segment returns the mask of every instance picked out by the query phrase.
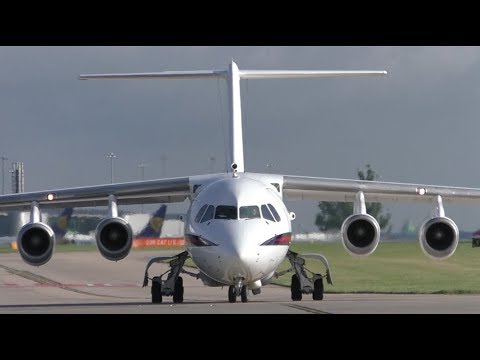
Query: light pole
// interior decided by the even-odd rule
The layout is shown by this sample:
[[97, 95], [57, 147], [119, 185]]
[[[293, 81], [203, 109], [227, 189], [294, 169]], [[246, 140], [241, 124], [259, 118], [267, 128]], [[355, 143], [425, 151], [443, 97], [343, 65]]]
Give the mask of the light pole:
[[160, 158], [160, 159], [162, 162], [162, 177], [165, 178], [166, 176], [166, 162], [167, 158], [165, 154], [162, 154]]
[[215, 165], [216, 158], [213, 156], [209, 156], [210, 166], [210, 173], [213, 174]]
[[2, 164], [2, 194], [4, 194], [5, 193], [4, 188], [4, 161], [7, 160], [8, 160], [8, 158], [4, 156], [1, 156]]
[[141, 170], [141, 179], [143, 180], [145, 179], [144, 172], [144, 168], [149, 166], [150, 165], [144, 162], [142, 162], [142, 163], [138, 165], [138, 168], [142, 169]]
[[112, 151], [107, 157], [108, 158], [110, 158], [111, 166], [111, 183], [113, 183], [114, 171], [113, 159], [117, 157], [116, 156]]
[[271, 168], [275, 166], [275, 165], [271, 163], [268, 163], [264, 166], [267, 168], [267, 172], [269, 173], [271, 172]]
[[[139, 167], [141, 170], [141, 180], [143, 181], [145, 179], [144, 172], [145, 167], [149, 166], [149, 164], [148, 164], [143, 161], [142, 163], [138, 165], [138, 169]], [[142, 214], [144, 210], [144, 206], [142, 203], [141, 205], [141, 210]]]

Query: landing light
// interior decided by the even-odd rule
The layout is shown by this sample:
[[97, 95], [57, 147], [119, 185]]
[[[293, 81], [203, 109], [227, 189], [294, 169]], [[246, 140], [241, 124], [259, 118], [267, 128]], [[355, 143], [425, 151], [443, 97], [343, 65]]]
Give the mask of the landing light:
[[427, 191], [425, 188], [417, 188], [417, 193], [420, 195], [425, 195]]
[[56, 198], [56, 194], [54, 193], [49, 193], [47, 196], [47, 200], [50, 201], [54, 200]]

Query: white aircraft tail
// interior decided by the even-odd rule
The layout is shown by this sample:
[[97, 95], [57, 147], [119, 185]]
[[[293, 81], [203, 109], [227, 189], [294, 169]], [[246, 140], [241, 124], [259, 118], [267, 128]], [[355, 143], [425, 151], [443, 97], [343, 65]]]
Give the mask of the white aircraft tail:
[[88, 74], [79, 76], [79, 80], [98, 79], [196, 79], [223, 78], [227, 81], [229, 96], [229, 132], [227, 162], [230, 166], [225, 171], [245, 172], [244, 162], [243, 141], [241, 109], [240, 79], [278, 79], [301, 78], [324, 77], [340, 76], [383, 75], [388, 73], [385, 71], [323, 71], [298, 70], [294, 71], [290, 70], [239, 70], [236, 63], [232, 61], [227, 70], [183, 71], [169, 71], [149, 73], [104, 74]]

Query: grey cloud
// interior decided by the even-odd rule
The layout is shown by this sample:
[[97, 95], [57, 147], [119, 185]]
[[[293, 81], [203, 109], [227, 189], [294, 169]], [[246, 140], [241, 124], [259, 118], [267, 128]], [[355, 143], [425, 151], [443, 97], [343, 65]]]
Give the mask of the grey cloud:
[[[209, 81], [80, 81], [75, 78], [81, 73], [158, 71], [165, 70], [223, 68], [233, 58], [241, 68], [260, 69], [387, 69], [390, 75], [382, 78], [318, 79], [255, 81], [242, 82], [246, 168], [251, 171], [265, 171], [266, 162], [274, 163], [274, 172], [333, 177], [355, 177], [355, 170], [368, 162], [387, 180], [462, 186], [480, 187], [477, 141], [480, 125], [479, 120], [480, 48], [476, 47], [1, 47], [0, 52], [0, 152], [11, 159], [25, 162], [26, 190], [98, 184], [109, 182], [108, 152], [118, 153], [115, 172], [118, 182], [139, 179], [138, 163], [145, 161], [152, 165], [144, 171], [147, 178], [161, 177], [161, 154], [167, 155], [167, 177], [209, 172], [208, 156], [216, 156], [216, 170], [221, 172], [224, 161], [224, 130], [226, 111], [225, 84]], [[456, 220], [461, 228], [472, 230], [479, 227], [479, 207], [447, 206], [447, 214]], [[429, 206], [386, 204], [394, 213], [394, 222], [399, 227], [407, 216], [420, 220], [429, 213]], [[288, 203], [304, 228], [312, 230], [317, 203]], [[219, 88], [222, 102], [219, 107]]]

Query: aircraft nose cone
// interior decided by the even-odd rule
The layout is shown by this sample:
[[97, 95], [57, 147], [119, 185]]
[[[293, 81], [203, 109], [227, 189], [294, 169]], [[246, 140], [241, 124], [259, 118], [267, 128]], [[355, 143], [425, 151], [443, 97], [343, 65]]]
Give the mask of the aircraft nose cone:
[[251, 267], [255, 260], [254, 256], [246, 244], [242, 244], [240, 241], [231, 245], [228, 258], [230, 271], [229, 272], [229, 276], [232, 281], [236, 278], [244, 278], [245, 280], [249, 280], [251, 276]]
[[233, 247], [233, 253], [236, 258], [245, 266], [248, 267], [252, 265], [255, 261], [256, 257], [255, 249], [253, 249], [251, 245], [250, 243], [249, 245], [247, 241], [239, 241], [239, 243], [235, 244]]
[[232, 280], [236, 277], [242, 277], [249, 282], [252, 277], [252, 273], [256, 272], [258, 256], [258, 239], [259, 233], [254, 229], [250, 229], [251, 225], [249, 227], [243, 226], [239, 228], [231, 239], [231, 243], [229, 245], [229, 258], [231, 263], [230, 268], [230, 277]]

